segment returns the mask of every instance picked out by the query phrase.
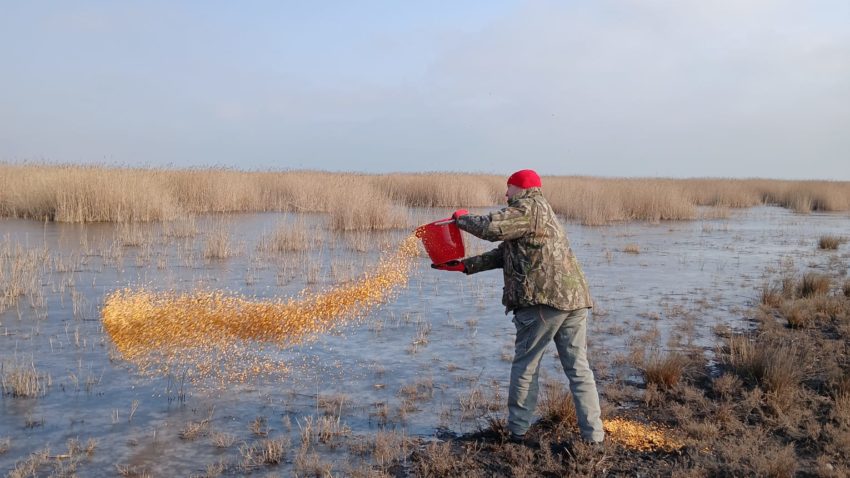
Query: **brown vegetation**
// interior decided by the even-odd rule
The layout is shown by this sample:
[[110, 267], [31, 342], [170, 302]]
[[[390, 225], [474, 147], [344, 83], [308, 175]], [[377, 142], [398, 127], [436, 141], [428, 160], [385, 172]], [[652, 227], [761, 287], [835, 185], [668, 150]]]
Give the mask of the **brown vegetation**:
[[623, 251], [624, 253], [633, 254], [639, 254], [640, 252], [640, 246], [634, 243], [630, 243], [625, 245]]
[[[850, 299], [843, 289], [833, 290], [824, 276], [807, 275], [796, 279], [788, 278], [766, 288], [757, 312], [758, 327], [750, 332], [725, 335], [714, 365], [679, 352], [651, 356], [642, 362], [646, 386], [642, 397], [636, 397], [635, 406], [616, 410], [632, 418], [624, 423], [654, 422], [661, 425], [652, 430], [681, 437], [682, 447], [647, 450], [632, 447], [615, 438], [611, 424], [621, 419], [602, 410], [610, 440], [602, 449], [591, 450], [582, 443], [568, 409], [567, 391], [545, 390], [540, 409], [543, 418], [530, 428], [528, 444], [505, 443], [503, 419], [490, 420], [490, 426], [482, 431], [421, 448], [412, 455], [413, 473], [434, 476], [757, 476], [775, 477], [812, 476], [842, 477], [850, 475], [846, 451], [850, 443], [850, 365], [845, 346], [850, 338]], [[811, 309], [814, 318], [803, 327], [786, 327], [791, 321], [788, 314], [797, 309]]]
[[258, 249], [265, 252], [277, 253], [303, 251], [309, 249], [310, 245], [310, 241], [307, 228], [304, 223], [303, 218], [299, 217], [299, 219], [291, 223], [280, 223], [276, 225], [273, 231], [263, 236], [259, 242]]
[[280, 438], [276, 439], [265, 439], [259, 442], [249, 444], [245, 443], [240, 448], [241, 461], [240, 468], [245, 471], [269, 465], [278, 465], [286, 456], [291, 446], [289, 438]]
[[217, 221], [208, 233], [203, 252], [205, 259], [225, 259], [235, 254], [235, 248], [232, 242], [229, 229], [223, 221]]
[[12, 244], [11, 240], [5, 239], [0, 250], [0, 312], [16, 305], [21, 298], [28, 297], [34, 306], [43, 302], [43, 296], [41, 291], [40, 274], [44, 266], [48, 264], [50, 256], [46, 250], [42, 249], [25, 248], [19, 244]]
[[[78, 468], [85, 461], [90, 460], [97, 446], [97, 440], [89, 439], [85, 445], [77, 438], [67, 440], [67, 451], [53, 455], [50, 448], [46, 447], [31, 454], [25, 459], [17, 462], [14, 468], [8, 471], [7, 478], [21, 478], [41, 476], [57, 476], [61, 477], [72, 476], [78, 476]], [[121, 469], [119, 466], [119, 474]]]
[[29, 398], [42, 396], [46, 393], [51, 383], [51, 379], [49, 375], [38, 371], [33, 364], [27, 364], [12, 362], [6, 362], [0, 365], [0, 385], [2, 385], [3, 394], [15, 397]]
[[818, 248], [825, 250], [837, 250], [839, 246], [847, 241], [847, 239], [839, 236], [829, 235], [824, 235], [819, 238], [818, 243]]
[[814, 296], [825, 295], [830, 292], [831, 284], [831, 279], [827, 276], [815, 273], [809, 273], [804, 275], [798, 287], [798, 297], [804, 298]]
[[539, 406], [539, 411], [543, 420], [554, 423], [564, 423], [572, 426], [577, 424], [576, 410], [572, 394], [561, 386], [547, 384], [544, 387]]
[[682, 377], [690, 360], [684, 355], [678, 352], [670, 352], [665, 354], [657, 353], [653, 353], [646, 359], [641, 371], [647, 384], [653, 384], [665, 389], [671, 388], [678, 384]]
[[[46, 219], [63, 222], [97, 222], [170, 221], [200, 213], [278, 211], [331, 213], [333, 228], [340, 230], [368, 230], [407, 227], [407, 216], [397, 207], [486, 207], [503, 203], [505, 176], [455, 173], [398, 174], [378, 175], [308, 171], [272, 172], [249, 172], [220, 169], [180, 170], [34, 164], [0, 164], [0, 216]], [[699, 218], [698, 205], [722, 209], [774, 204], [799, 212], [850, 210], [850, 183], [833, 181], [803, 181], [708, 179], [634, 179], [549, 176], [543, 178], [545, 192], [557, 213], [589, 225], [597, 225], [626, 220], [686, 220]]]

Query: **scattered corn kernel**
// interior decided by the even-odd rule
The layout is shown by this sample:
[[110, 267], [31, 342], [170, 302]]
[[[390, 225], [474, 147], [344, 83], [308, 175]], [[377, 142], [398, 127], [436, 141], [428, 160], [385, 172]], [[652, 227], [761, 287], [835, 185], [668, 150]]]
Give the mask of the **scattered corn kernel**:
[[284, 348], [313, 340], [319, 335], [366, 316], [374, 307], [387, 301], [402, 287], [406, 286], [418, 249], [418, 240], [411, 236], [404, 240], [394, 254], [383, 257], [377, 266], [357, 280], [317, 293], [303, 293], [297, 298], [263, 301], [217, 291], [197, 291], [190, 293], [160, 292], [126, 289], [116, 291], [107, 297], [102, 312], [103, 325], [122, 357], [138, 366], [140, 372], [158, 375], [181, 374], [193, 382], [215, 379], [223, 383], [245, 381], [258, 375], [279, 373], [286, 370], [286, 364], [273, 358], [270, 348]]
[[603, 421], [603, 426], [609, 439], [625, 447], [642, 451], [661, 451], [672, 452], [680, 449], [685, 445], [669, 435], [669, 431], [654, 425], [645, 424], [623, 418], [614, 418]]

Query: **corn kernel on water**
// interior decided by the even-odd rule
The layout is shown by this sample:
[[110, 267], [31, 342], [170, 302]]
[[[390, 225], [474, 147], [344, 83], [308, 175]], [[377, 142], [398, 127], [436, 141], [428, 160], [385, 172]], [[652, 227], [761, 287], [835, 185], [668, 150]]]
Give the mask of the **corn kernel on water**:
[[375, 307], [389, 300], [406, 284], [419, 251], [417, 238], [412, 235], [403, 240], [395, 252], [384, 256], [376, 267], [363, 275], [357, 280], [315, 293], [302, 293], [299, 297], [274, 300], [253, 300], [248, 297], [216, 291], [198, 291], [183, 293], [126, 289], [115, 291], [106, 298], [101, 314], [103, 326], [122, 358], [136, 365], [140, 372], [153, 375], [182, 374], [192, 382], [212, 381], [224, 384], [249, 380], [259, 375], [285, 373], [286, 363], [273, 358], [273, 351], [311, 341], [323, 334], [364, 317]]

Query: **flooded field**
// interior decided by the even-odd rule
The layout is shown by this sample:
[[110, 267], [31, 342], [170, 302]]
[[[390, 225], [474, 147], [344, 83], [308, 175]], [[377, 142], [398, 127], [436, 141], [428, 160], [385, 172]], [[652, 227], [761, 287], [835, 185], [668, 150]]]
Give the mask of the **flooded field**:
[[[13, 219], [0, 219], [0, 282], [4, 287], [0, 311], [0, 344], [4, 393], [0, 403], [0, 471], [11, 474], [27, 465], [43, 474], [94, 476], [334, 475], [365, 475], [408, 453], [409, 438], [478, 431], [493, 417], [506, 416], [507, 383], [513, 348], [513, 325], [500, 303], [502, 278], [498, 270], [472, 276], [431, 270], [424, 252], [414, 259], [405, 283], [397, 280], [386, 300], [312, 332], [297, 342], [243, 340], [239, 349], [255, 367], [237, 377], [219, 374], [197, 377], [179, 363], [141, 369], [121, 353], [105, 330], [101, 312], [107, 297], [119, 290], [175, 293], [218, 292], [256, 302], [295, 299], [355, 283], [395, 253], [416, 225], [446, 216], [446, 210], [412, 209], [410, 229], [370, 233], [333, 233], [326, 216], [269, 213], [204, 216], [161, 224], [66, 224]], [[850, 217], [845, 213], [797, 214], [777, 207], [754, 207], [717, 219], [588, 227], [566, 222], [572, 245], [585, 270], [596, 303], [589, 327], [589, 356], [600, 383], [606, 414], [641, 405], [621, 399], [625, 389], [642, 384], [636, 365], [647, 353], [700, 349], [711, 359], [719, 334], [750, 327], [749, 313], [766, 283], [781, 274], [814, 271], [844, 276], [850, 259], [846, 244], [833, 251], [818, 249], [818, 239], [824, 235], [843, 236], [850, 230]], [[544, 383], [565, 383], [553, 346], [542, 367]], [[466, 235], [468, 255], [494, 247]], [[25, 380], [29, 392], [15, 397], [11, 381]]]

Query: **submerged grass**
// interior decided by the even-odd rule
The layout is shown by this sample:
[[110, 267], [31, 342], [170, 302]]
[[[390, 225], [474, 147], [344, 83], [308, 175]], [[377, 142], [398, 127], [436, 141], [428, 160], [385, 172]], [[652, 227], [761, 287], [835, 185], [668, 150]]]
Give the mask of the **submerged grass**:
[[39, 397], [45, 394], [51, 384], [51, 377], [47, 374], [40, 371], [35, 368], [34, 364], [29, 364], [14, 362], [5, 362], [0, 365], [0, 385], [2, 385], [3, 394], [13, 397], [28, 398], [32, 398]]

